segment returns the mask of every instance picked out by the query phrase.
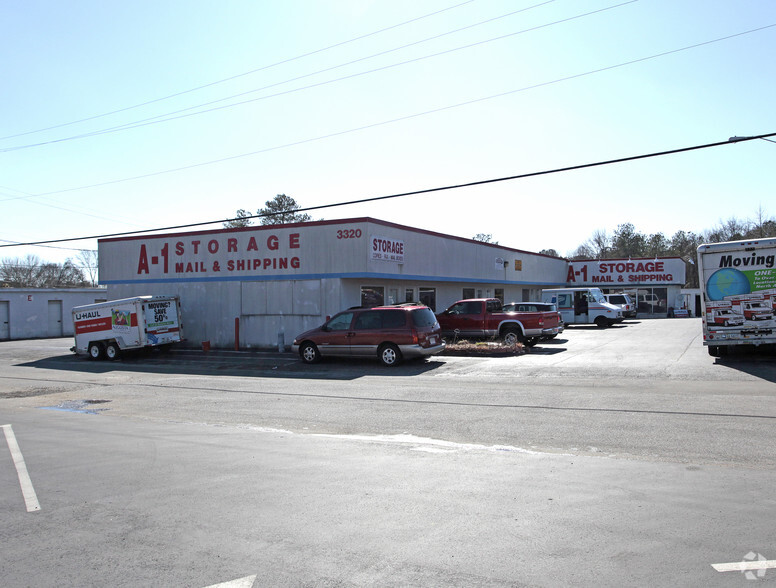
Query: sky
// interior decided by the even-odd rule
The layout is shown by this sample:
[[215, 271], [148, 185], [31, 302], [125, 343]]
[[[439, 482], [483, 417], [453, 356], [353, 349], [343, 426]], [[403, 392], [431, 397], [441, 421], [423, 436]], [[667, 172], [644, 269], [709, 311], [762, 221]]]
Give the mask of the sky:
[[[281, 2], [186, 0], [120, 2], [33, 0], [5, 0], [0, 11], [0, 259], [32, 255], [56, 263], [98, 246], [94, 238], [31, 247], [3, 245], [86, 237], [228, 219], [240, 208], [254, 213], [279, 193], [288, 194], [305, 208], [532, 173], [776, 132], [775, 86], [776, 3], [771, 0], [423, 0], [285, 0]], [[753, 219], [759, 210], [776, 217], [774, 190], [776, 143], [755, 140], [655, 158], [313, 211], [314, 220], [368, 217], [466, 238], [485, 233], [504, 246], [536, 252], [548, 248], [568, 256], [596, 231], [610, 232], [628, 221], [644, 234], [708, 230], [730, 217]]]

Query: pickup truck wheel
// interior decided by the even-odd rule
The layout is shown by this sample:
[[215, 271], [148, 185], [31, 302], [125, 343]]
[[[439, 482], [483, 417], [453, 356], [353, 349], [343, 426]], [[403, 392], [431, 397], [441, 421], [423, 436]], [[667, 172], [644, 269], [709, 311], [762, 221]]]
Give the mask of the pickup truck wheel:
[[114, 360], [118, 358], [120, 354], [119, 346], [114, 342], [110, 342], [105, 347], [105, 355], [108, 360]]
[[301, 345], [299, 353], [300, 353], [300, 356], [304, 363], [311, 364], [316, 363], [320, 361], [321, 357], [320, 353], [315, 344], [311, 342], [306, 342]]
[[98, 360], [103, 358], [103, 352], [104, 354], [103, 346], [99, 343], [90, 343], [88, 349], [88, 354], [90, 359], [94, 360]]
[[525, 340], [520, 331], [514, 328], [508, 328], [503, 333], [503, 340], [504, 344], [508, 346], [512, 346], [516, 344]]
[[381, 346], [378, 352], [378, 356], [382, 364], [388, 367], [394, 367], [400, 363], [402, 358], [401, 353], [397, 346], [389, 343]]

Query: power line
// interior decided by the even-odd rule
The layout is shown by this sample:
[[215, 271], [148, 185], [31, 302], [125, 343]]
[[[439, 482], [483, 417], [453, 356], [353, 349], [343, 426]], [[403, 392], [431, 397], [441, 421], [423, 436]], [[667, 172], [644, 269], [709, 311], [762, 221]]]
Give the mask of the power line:
[[[666, 56], [775, 27], [776, 23], [699, 43], [620, 63], [528, 86], [425, 111], [327, 134], [221, 158], [129, 177], [36, 194], [33, 196], [46, 196], [105, 186], [163, 175], [216, 164], [319, 141], [366, 130], [478, 103], [575, 79], [623, 67]], [[5, 199], [1, 201], [27, 198], [23, 197]]]
[[[319, 70], [259, 88], [147, 118], [115, 126], [52, 140], [4, 148], [0, 148], [0, 153], [9, 152], [113, 133], [172, 121], [227, 109], [315, 88], [395, 68], [471, 48], [575, 20], [624, 6], [639, 1], [632, 0], [584, 13], [461, 46], [344, 76], [237, 102], [209, 108], [205, 107], [236, 98], [344, 67], [451, 34], [545, 5], [556, 0], [548, 0], [541, 3], [451, 31], [324, 69]], [[195, 112], [189, 111], [204, 108]]]
[[144, 102], [115, 110], [69, 122], [7, 136], [0, 137], [0, 140], [4, 140], [55, 129], [105, 117], [152, 104], [204, 89], [243, 77], [281, 65], [326, 51], [413, 23], [471, 3], [476, 0], [467, 0], [458, 4], [418, 17], [340, 42], [287, 59], [225, 78]]
[[231, 221], [263, 218], [275, 216], [290, 212], [298, 213], [385, 200], [477, 186], [566, 172], [651, 158], [687, 152], [743, 142], [774, 137], [776, 133], [768, 133], [755, 136], [743, 137], [736, 137], [723, 141], [712, 143], [602, 161], [490, 179], [394, 194], [296, 209], [292, 211], [286, 211], [253, 215], [247, 217], [223, 219], [136, 231], [32, 242], [13, 245], [0, 245], [0, 248], [15, 246], [33, 246], [45, 244], [84, 240], [109, 238], [135, 235], [160, 231], [168, 231], [185, 229], [223, 223]]

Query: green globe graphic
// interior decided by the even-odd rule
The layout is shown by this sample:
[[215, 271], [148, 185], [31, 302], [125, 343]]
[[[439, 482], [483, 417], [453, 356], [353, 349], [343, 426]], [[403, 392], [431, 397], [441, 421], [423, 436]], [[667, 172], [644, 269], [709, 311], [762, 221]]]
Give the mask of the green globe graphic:
[[722, 300], [727, 296], [747, 294], [751, 292], [750, 284], [746, 276], [738, 270], [729, 268], [719, 270], [712, 274], [707, 283], [707, 294], [711, 300]]

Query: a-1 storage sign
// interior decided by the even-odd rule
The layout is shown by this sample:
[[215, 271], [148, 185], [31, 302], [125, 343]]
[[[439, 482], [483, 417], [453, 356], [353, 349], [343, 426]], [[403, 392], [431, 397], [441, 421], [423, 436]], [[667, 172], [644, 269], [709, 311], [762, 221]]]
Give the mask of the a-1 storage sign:
[[294, 270], [302, 267], [299, 252], [301, 245], [299, 232], [286, 233], [257, 234], [248, 233], [234, 234], [189, 235], [181, 238], [163, 239], [151, 239], [147, 242], [139, 242], [136, 272], [138, 276], [153, 274], [206, 274], [215, 275], [266, 272], [281, 270]]
[[570, 262], [567, 277], [567, 281], [570, 286], [597, 285], [620, 287], [639, 285], [685, 284], [685, 264], [680, 258], [665, 258], [648, 260], [610, 259], [598, 261]]

